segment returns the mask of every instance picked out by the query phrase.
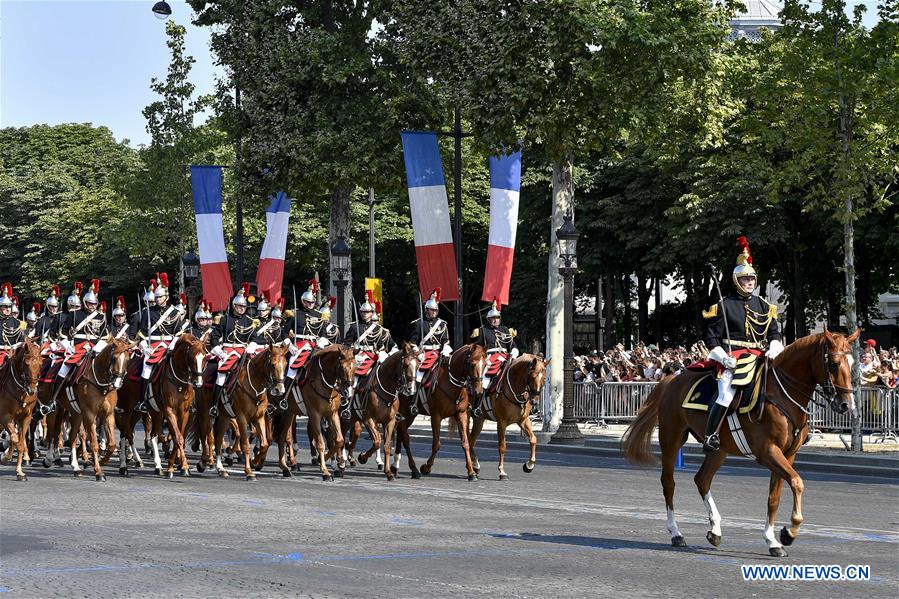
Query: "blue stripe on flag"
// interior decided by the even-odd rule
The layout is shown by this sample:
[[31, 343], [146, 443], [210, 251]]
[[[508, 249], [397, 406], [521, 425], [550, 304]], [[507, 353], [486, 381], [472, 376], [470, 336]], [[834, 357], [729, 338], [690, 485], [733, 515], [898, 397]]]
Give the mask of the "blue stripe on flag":
[[222, 210], [222, 166], [199, 166], [191, 165], [191, 181], [195, 211], [198, 214], [220, 214]]
[[445, 186], [445, 181], [435, 132], [421, 132], [405, 131], [401, 133], [408, 188], [418, 187]]
[[271, 203], [267, 210], [268, 213], [286, 212], [290, 213], [291, 201], [283, 190], [282, 192], [278, 192], [271, 197]]
[[519, 192], [520, 188], [521, 166], [521, 150], [501, 157], [489, 157], [490, 183], [491, 189], [504, 189]]

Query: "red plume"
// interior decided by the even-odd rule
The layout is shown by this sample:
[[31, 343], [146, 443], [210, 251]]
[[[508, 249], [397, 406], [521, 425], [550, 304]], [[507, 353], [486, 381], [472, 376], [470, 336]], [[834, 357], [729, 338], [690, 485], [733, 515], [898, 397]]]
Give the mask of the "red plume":
[[374, 305], [373, 293], [372, 290], [366, 290], [366, 296], [368, 303]]
[[747, 238], [742, 235], [737, 238], [737, 246], [740, 248], [741, 254], [744, 249], [747, 254], [747, 263], [751, 265], [753, 263], [751, 254]]
[[51, 296], [58, 298], [59, 298], [61, 294], [61, 290], [59, 285], [53, 285], [51, 289]]
[[116, 301], [116, 306], [124, 311], [126, 308], [125, 301], [124, 297], [120, 295], [121, 296], [117, 296]]
[[329, 309], [333, 310], [336, 305], [338, 299], [334, 296], [330, 296], [328, 302]]
[[100, 302], [99, 311], [103, 313], [106, 313], [107, 309], [107, 302], [104, 300]]
[[243, 289], [245, 297], [249, 296], [250, 290], [250, 284], [246, 282], [244, 282], [241, 287]]
[[283, 297], [281, 297], [278, 302], [279, 310], [280, 308], [283, 312], [285, 305], [285, 298]]
[[262, 291], [262, 293], [263, 297], [267, 303], [271, 304], [271, 296], [269, 288]]
[[13, 295], [12, 298], [13, 303], [17, 306], [20, 306], [20, 302], [18, 297], [17, 295]]
[[154, 292], [157, 285], [157, 281], [155, 278], [151, 278], [149, 282], [149, 289]]
[[163, 272], [164, 273], [157, 273], [160, 282], [163, 287], [168, 288], [169, 286], [169, 282], [168, 278], [167, 273]]
[[310, 280], [309, 281], [309, 285], [308, 290], [313, 291], [311, 292], [316, 293], [318, 290], [318, 283], [316, 279], [312, 279]]
[[40, 313], [41, 307], [41, 303], [37, 301], [36, 301], [34, 302], [33, 303], [32, 308], [35, 313], [36, 314]]
[[435, 300], [439, 303], [441, 300], [441, 289], [442, 288], [439, 287], [435, 288], [434, 292], [436, 296]]
[[80, 281], [75, 281], [74, 286], [74, 294], [78, 296], [82, 295], [83, 287], [83, 283]]
[[186, 293], [181, 293], [179, 299], [181, 304], [185, 306], [187, 305], [187, 298]]
[[90, 287], [93, 291], [95, 294], [99, 294], [100, 286], [100, 280], [95, 278], [91, 279], [90, 286]]

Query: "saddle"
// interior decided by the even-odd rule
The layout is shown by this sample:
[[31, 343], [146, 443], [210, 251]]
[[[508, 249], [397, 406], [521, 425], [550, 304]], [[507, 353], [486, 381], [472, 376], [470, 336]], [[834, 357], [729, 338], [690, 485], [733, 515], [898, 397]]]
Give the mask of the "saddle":
[[494, 373], [492, 375], [488, 369], [488, 375], [492, 376], [491, 380], [486, 391], [488, 395], [497, 392], [501, 381], [505, 375], [513, 360], [509, 359], [506, 359], [493, 369]]
[[39, 378], [39, 383], [53, 383], [63, 363], [63, 360], [52, 354], [47, 356], [42, 363]]
[[218, 368], [216, 359], [210, 359], [207, 363], [203, 371], [203, 388], [209, 389], [213, 387]]
[[[718, 394], [715, 368], [699, 370], [695, 368], [687, 368], [692, 372], [702, 372], [688, 389], [682, 401], [682, 407], [700, 411], [708, 411], [710, 405], [716, 401]], [[735, 386], [735, 395], [730, 410], [738, 410], [740, 414], [748, 413], [757, 407], [761, 410], [760, 398], [764, 403], [764, 368], [756, 368], [753, 363], [751, 379], [745, 385]], [[755, 355], [752, 362], [756, 362]]]

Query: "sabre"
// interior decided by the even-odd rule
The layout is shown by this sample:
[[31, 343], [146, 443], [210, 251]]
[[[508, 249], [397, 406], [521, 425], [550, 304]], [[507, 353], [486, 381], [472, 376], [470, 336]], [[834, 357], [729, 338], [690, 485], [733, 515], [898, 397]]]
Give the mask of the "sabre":
[[422, 296], [419, 290], [418, 295], [419, 324], [420, 334], [420, 343], [423, 343], [425, 333], [424, 332], [424, 320], [422, 304]]
[[294, 309], [293, 326], [295, 339], [297, 334], [297, 316], [298, 312], [296, 291], [295, 289], [295, 285], [292, 284], [293, 301]]
[[728, 355], [730, 355], [732, 351], [730, 343], [730, 339], [729, 328], [727, 319], [726, 314], [725, 304], [718, 280], [718, 277], [713, 267], [713, 276], [721, 305], [722, 313], [722, 317], [724, 321], [725, 331], [727, 338], [728, 351]]

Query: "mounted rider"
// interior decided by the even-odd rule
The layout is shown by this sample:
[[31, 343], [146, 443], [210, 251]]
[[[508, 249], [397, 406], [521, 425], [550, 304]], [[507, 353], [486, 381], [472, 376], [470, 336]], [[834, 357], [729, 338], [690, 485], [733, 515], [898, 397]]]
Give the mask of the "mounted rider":
[[292, 357], [287, 374], [287, 388], [298, 378], [301, 382], [304, 377], [306, 368], [315, 348], [325, 348], [332, 343], [325, 335], [327, 326], [320, 311], [315, 308], [318, 290], [318, 282], [312, 278], [300, 299], [300, 305], [292, 318], [288, 320], [284, 328], [287, 333], [294, 332], [293, 344], [290, 348]]
[[209, 347], [213, 347], [219, 344], [218, 335], [218, 328], [213, 326], [213, 317], [211, 304], [201, 297], [197, 303], [197, 308], [193, 317], [193, 322], [190, 328], [190, 332], [196, 339], [201, 339], [205, 336], [206, 341]]
[[139, 344], [143, 357], [143, 366], [141, 376], [141, 387], [140, 400], [134, 409], [142, 412], [146, 411], [146, 401], [154, 410], [158, 410], [153, 394], [152, 379], [155, 371], [171, 350], [175, 340], [186, 328], [187, 323], [181, 311], [174, 305], [169, 305], [168, 277], [166, 273], [157, 273], [157, 278], [150, 280], [149, 291], [152, 295], [153, 305], [147, 304], [144, 310], [140, 311], [137, 319], [130, 324], [127, 335], [132, 339], [141, 339]]
[[356, 350], [356, 361], [357, 365], [354, 381], [356, 392], [363, 392], [368, 383], [368, 378], [375, 363], [381, 363], [391, 354], [398, 350], [389, 330], [385, 328], [378, 322], [374, 320], [375, 306], [372, 296], [371, 291], [367, 291], [367, 300], [359, 307], [359, 314], [360, 322], [352, 323], [347, 329], [344, 341]]
[[217, 325], [217, 343], [210, 352], [219, 359], [214, 391], [214, 402], [209, 414], [214, 417], [218, 415], [218, 406], [221, 405], [229, 416], [234, 417], [233, 409], [231, 408], [228, 387], [235, 379], [245, 355], [251, 355], [260, 346], [252, 341], [259, 321], [252, 319], [246, 314], [250, 287], [249, 283], [244, 283], [231, 301], [231, 309], [219, 318]]
[[343, 343], [340, 327], [330, 321], [332, 310], [336, 304], [337, 298], [331, 295], [326, 301], [322, 303], [318, 310], [324, 323], [324, 329], [321, 335], [332, 344]]
[[92, 279], [89, 287], [83, 298], [79, 297], [83, 289], [82, 282], [76, 281], [74, 290], [67, 300], [69, 312], [63, 315], [60, 326], [60, 344], [65, 350], [65, 359], [57, 375], [52, 396], [51, 407], [60, 389], [64, 387], [71, 404], [76, 405], [74, 393], [71, 387], [66, 384], [70, 371], [76, 371], [89, 353], [98, 354], [109, 344], [105, 339], [109, 333], [104, 313], [98, 310], [99, 304], [100, 280]]
[[757, 283], [757, 274], [753, 266], [748, 243], [743, 235], [736, 240], [740, 251], [732, 277], [734, 289], [703, 313], [704, 327], [704, 344], [711, 349], [707, 358], [716, 362], [717, 372], [718, 396], [716, 402], [710, 407], [703, 446], [705, 452], [715, 452], [721, 447], [718, 431], [734, 397], [736, 387], [747, 385], [752, 381], [758, 356], [764, 355], [772, 360], [783, 351], [782, 337], [777, 323], [777, 307], [753, 293]]
[[32, 309], [27, 313], [25, 318], [27, 335], [34, 338], [34, 330], [41, 312], [41, 306], [40, 302], [36, 301], [32, 303]]
[[112, 313], [112, 323], [110, 326], [110, 331], [114, 338], [119, 339], [128, 340], [128, 333], [129, 325], [126, 320], [126, 306], [124, 296], [117, 296], [116, 303]]
[[424, 305], [423, 317], [412, 322], [408, 340], [418, 346], [423, 355], [415, 381], [424, 387], [429, 386], [434, 373], [436, 373], [440, 358], [447, 358], [451, 355], [453, 350], [449, 341], [448, 324], [438, 316], [441, 289], [436, 287]]
[[59, 338], [60, 320], [61, 315], [59, 297], [60, 299], [60, 286], [54, 285], [51, 290], [50, 294], [45, 301], [45, 308], [43, 313], [39, 317], [33, 329], [33, 336], [37, 342], [41, 345], [43, 356], [47, 356], [51, 351], [51, 344], [55, 346]]
[[11, 283], [7, 282], [0, 289], [0, 368], [4, 365], [9, 356], [16, 350], [23, 341], [26, 324], [20, 321], [12, 315], [13, 301], [13, 289]]
[[479, 419], [482, 415], [482, 402], [489, 392], [493, 391], [492, 387], [494, 382], [498, 382], [509, 365], [520, 353], [515, 341], [517, 331], [501, 324], [501, 313], [498, 299], [494, 298], [491, 308], [487, 313], [486, 317], [488, 325], [473, 331], [471, 336], [472, 342], [484, 347], [487, 352], [487, 362], [482, 381], [484, 391], [482, 395], [473, 398], [472, 416]]
[[260, 323], [254, 334], [253, 341], [261, 346], [272, 344], [290, 344], [288, 330], [283, 324], [283, 310], [284, 298], [280, 298], [279, 303], [272, 303], [269, 292], [267, 290], [263, 292], [263, 297], [257, 305], [257, 311], [258, 319]]

